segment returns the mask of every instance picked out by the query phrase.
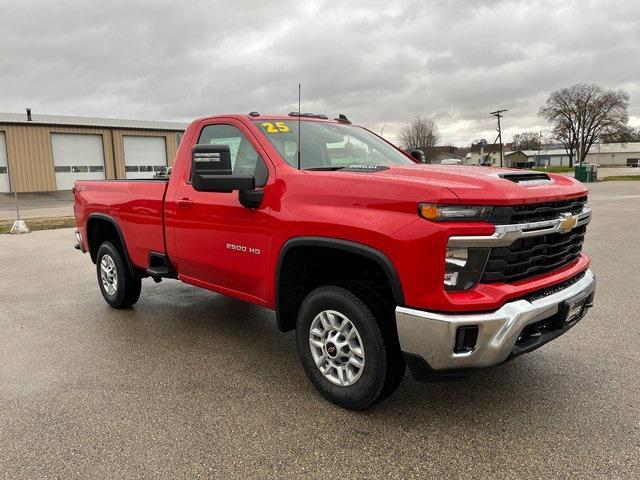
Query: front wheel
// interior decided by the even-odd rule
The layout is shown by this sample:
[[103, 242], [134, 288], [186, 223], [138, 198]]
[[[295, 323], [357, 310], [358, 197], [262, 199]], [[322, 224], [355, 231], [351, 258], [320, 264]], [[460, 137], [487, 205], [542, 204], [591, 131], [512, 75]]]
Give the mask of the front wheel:
[[136, 277], [132, 276], [124, 261], [123, 256], [118, 248], [112, 242], [106, 241], [101, 244], [98, 250], [96, 261], [98, 283], [103, 296], [106, 301], [111, 307], [118, 308], [126, 308], [131, 306], [136, 303], [139, 298], [141, 291], [141, 279]]
[[298, 350], [303, 367], [314, 386], [329, 400], [343, 407], [360, 411], [391, 393], [398, 385], [404, 372], [404, 362], [400, 350], [389, 336], [382, 333], [386, 319], [378, 308], [363, 295], [358, 295], [347, 289], [335, 286], [326, 286], [315, 289], [303, 301], [297, 317], [296, 334]]

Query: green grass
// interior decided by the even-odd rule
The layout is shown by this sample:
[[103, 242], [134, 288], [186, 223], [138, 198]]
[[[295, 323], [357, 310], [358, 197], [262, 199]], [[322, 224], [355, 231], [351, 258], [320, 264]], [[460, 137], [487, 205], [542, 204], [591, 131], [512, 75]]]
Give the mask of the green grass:
[[[30, 230], [34, 231], [37, 230], [43, 230], [64, 228], [75, 227], [75, 217], [52, 217], [54, 218], [45, 217], [43, 218], [38, 218], [26, 219], [24, 220]], [[13, 224], [14, 220], [0, 220], [0, 234], [5, 234], [9, 233]]]
[[551, 166], [547, 167], [537, 166], [539, 167], [534, 167], [533, 170], [544, 172], [553, 173], [565, 173], [570, 172], [574, 170], [574, 167], [564, 166]]
[[640, 181], [640, 175], [621, 175], [617, 176], [608, 176], [601, 179], [601, 181]]

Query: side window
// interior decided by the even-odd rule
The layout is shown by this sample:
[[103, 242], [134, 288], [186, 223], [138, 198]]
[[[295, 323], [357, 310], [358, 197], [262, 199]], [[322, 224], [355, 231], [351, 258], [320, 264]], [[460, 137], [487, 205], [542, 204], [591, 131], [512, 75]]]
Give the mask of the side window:
[[235, 126], [223, 124], [209, 125], [204, 127], [199, 137], [198, 144], [207, 144], [228, 145], [230, 150], [231, 161], [234, 174], [243, 175], [254, 175], [256, 187], [262, 187], [266, 184], [268, 176], [268, 171], [264, 162], [245, 135]]

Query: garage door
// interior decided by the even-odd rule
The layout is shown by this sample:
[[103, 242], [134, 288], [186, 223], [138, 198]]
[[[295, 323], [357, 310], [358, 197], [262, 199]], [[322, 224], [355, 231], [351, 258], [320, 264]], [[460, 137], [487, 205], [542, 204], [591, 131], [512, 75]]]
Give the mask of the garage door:
[[164, 137], [128, 136], [123, 136], [126, 178], [131, 179], [152, 178], [155, 173], [167, 165], [166, 145]]
[[57, 190], [71, 190], [74, 180], [92, 180], [105, 178], [104, 167], [104, 153], [101, 135], [69, 134], [51, 134], [56, 184]]
[[6, 138], [4, 132], [0, 132], [0, 191], [5, 193], [10, 191], [9, 184], [7, 161]]

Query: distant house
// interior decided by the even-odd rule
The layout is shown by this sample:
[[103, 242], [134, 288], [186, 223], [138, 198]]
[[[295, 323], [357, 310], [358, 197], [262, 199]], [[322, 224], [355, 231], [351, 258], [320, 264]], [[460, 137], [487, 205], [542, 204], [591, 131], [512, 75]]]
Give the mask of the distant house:
[[[470, 152], [471, 154], [471, 163], [476, 165], [488, 161], [494, 165], [500, 165], [500, 144], [487, 144], [482, 151], [483, 158], [480, 157], [481, 151], [480, 144], [472, 144]], [[511, 150], [511, 144], [503, 144], [504, 153], [505, 157]]]
[[504, 166], [508, 168], [513, 168], [528, 169], [537, 165], [534, 159], [530, 159], [526, 153], [521, 150], [511, 152], [507, 153], [504, 158], [505, 162]]

